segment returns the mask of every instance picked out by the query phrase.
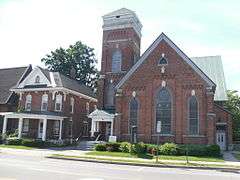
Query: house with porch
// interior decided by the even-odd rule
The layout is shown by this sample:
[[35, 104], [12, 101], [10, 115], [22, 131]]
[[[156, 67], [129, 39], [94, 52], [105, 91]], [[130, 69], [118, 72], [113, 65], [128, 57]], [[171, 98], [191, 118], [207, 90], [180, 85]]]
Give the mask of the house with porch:
[[36, 66], [22, 81], [11, 88], [10, 91], [18, 96], [19, 100], [18, 107], [15, 111], [11, 111], [1, 112], [0, 115], [3, 119], [2, 134], [12, 133], [17, 130], [18, 134], [18, 138], [26, 137], [27, 138], [42, 139], [43, 141], [50, 140], [58, 141], [75, 139], [77, 138], [90, 137], [90, 130], [91, 124], [87, 115], [94, 110], [97, 100], [91, 89], [80, 83], [72, 78], [70, 78], [58, 72], [53, 72]]

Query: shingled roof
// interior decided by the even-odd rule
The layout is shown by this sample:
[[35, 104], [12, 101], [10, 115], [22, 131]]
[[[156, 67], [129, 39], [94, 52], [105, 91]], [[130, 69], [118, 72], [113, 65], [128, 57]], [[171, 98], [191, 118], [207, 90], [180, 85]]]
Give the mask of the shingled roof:
[[7, 104], [10, 99], [12, 95], [12, 92], [10, 91], [10, 87], [11, 88], [22, 81], [24, 77], [28, 70], [28, 69], [31, 70], [31, 64], [30, 66], [22, 67], [10, 68], [0, 69], [0, 104]]

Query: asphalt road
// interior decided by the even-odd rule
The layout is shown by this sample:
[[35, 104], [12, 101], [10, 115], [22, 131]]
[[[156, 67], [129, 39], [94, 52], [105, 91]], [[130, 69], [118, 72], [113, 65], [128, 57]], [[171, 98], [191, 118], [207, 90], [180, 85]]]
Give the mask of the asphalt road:
[[25, 156], [15, 155], [6, 154], [0, 153], [0, 180], [59, 180], [146, 180], [153, 180], [157, 179], [166, 180], [203, 180], [207, 179], [216, 180], [240, 180], [240, 172], [225, 172], [213, 170], [196, 170], [192, 169], [170, 168], [161, 168], [141, 167], [121, 165], [104, 164], [65, 160], [59, 160], [47, 159], [42, 157], [30, 156], [26, 154]]

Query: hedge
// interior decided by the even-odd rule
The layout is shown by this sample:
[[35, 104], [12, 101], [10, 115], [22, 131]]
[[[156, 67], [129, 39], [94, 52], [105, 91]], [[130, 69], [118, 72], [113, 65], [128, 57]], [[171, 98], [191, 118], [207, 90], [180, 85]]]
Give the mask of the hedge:
[[186, 155], [187, 151], [189, 156], [200, 156], [217, 157], [221, 156], [221, 151], [218, 145], [192, 145], [194, 144], [188, 145], [180, 145], [172, 143], [166, 143], [162, 145], [158, 146], [154, 144], [145, 144], [142, 142], [134, 144], [132, 144], [128, 142], [124, 142], [120, 143], [114, 143], [98, 144], [95, 146], [95, 150], [98, 151], [120, 152], [122, 152], [134, 154], [144, 154], [148, 153], [154, 155], [156, 155], [157, 150], [159, 155], [165, 155]]

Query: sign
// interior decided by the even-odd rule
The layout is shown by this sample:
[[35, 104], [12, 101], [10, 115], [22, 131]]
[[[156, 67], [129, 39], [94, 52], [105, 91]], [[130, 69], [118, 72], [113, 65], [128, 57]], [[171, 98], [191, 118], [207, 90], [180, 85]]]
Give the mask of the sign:
[[157, 121], [157, 133], [161, 133], [161, 127], [162, 129], [161, 121]]
[[115, 136], [109, 136], [109, 142], [116, 142], [117, 141], [117, 137]]

